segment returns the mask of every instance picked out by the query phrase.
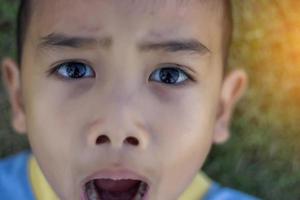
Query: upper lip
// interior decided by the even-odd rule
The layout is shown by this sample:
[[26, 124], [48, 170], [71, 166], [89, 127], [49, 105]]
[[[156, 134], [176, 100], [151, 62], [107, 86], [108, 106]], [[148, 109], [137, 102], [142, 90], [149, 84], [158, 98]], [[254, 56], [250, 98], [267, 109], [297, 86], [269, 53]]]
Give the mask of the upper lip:
[[148, 179], [144, 176], [132, 171], [132, 170], [127, 169], [123, 168], [124, 169], [104, 169], [96, 172], [91, 175], [88, 176], [83, 182], [83, 184], [85, 184], [90, 181], [96, 179], [107, 179], [118, 180], [125, 179], [140, 180], [148, 184], [149, 183]]

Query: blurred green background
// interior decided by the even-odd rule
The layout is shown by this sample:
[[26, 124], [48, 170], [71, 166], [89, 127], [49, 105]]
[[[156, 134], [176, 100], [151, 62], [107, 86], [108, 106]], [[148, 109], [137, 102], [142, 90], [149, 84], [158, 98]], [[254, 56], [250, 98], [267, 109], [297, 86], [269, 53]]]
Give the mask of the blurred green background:
[[[203, 169], [214, 179], [227, 186], [233, 187], [265, 199], [276, 200], [295, 200], [300, 199], [300, 84], [300, 1], [290, 0], [233, 0], [233, 9], [235, 29], [229, 64], [233, 67], [241, 67], [247, 71], [250, 81], [248, 92], [239, 104], [237, 108], [232, 126], [232, 136], [230, 141], [223, 145], [214, 147]], [[16, 135], [10, 125], [10, 113], [6, 95], [1, 81], [0, 91], [0, 158], [17, 152], [23, 149], [29, 148], [25, 137]], [[5, 56], [15, 57], [15, 22], [18, 0], [0, 0], [0, 60]]]

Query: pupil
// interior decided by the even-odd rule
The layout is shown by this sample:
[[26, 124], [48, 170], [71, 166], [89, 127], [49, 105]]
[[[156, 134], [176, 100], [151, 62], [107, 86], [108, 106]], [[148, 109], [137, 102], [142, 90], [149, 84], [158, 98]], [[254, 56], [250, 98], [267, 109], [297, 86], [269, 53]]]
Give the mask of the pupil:
[[77, 63], [70, 63], [66, 70], [67, 70], [67, 74], [72, 78], [79, 78], [83, 77], [86, 72], [85, 66], [81, 64]]
[[160, 77], [162, 81], [168, 84], [172, 84], [176, 83], [179, 77], [179, 73], [178, 70], [177, 70], [173, 68], [163, 68], [165, 69], [161, 69], [160, 73]]

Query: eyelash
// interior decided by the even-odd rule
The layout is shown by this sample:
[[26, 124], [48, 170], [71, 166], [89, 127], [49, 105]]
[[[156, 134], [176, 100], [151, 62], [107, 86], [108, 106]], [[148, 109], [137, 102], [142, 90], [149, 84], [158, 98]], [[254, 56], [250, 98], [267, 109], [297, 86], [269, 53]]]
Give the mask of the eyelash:
[[[172, 85], [174, 86], [179, 85], [183, 85], [188, 81], [196, 82], [195, 81], [195, 79], [184, 69], [183, 68], [184, 66], [178, 64], [172, 63], [166, 63], [159, 65], [162, 66], [156, 69], [150, 74], [149, 81], [153, 81], [162, 83], [166, 85]], [[96, 76], [94, 71], [92, 67], [85, 63], [81, 61], [69, 61], [57, 65], [48, 71], [49, 76], [54, 75], [67, 80], [74, 80], [86, 78], [92, 78]], [[178, 72], [177, 75], [177, 80], [184, 77], [186, 79], [178, 83], [167, 83], [160, 81], [155, 80], [155, 78], [163, 78], [161, 77], [168, 78], [172, 80], [173, 80], [174, 77], [170, 77], [170, 75], [171, 71], [176, 72], [174, 71]], [[74, 67], [71, 71], [67, 72], [65, 71], [68, 71], [67, 67], [72, 67], [70, 66], [77, 67], [77, 69], [76, 74]], [[156, 73], [160, 71], [158, 70], [165, 70], [169, 73], [164, 73], [163, 76], [160, 72], [158, 75]], [[77, 77], [68, 77], [70, 72], [77, 75]], [[83, 69], [85, 71], [84, 72], [80, 74], [78, 70], [79, 65], [81, 68], [81, 73]], [[87, 72], [91, 73], [87, 76], [84, 76]]]
[[[49, 70], [48, 74], [49, 76], [54, 75], [55, 75], [63, 79], [72, 80], [74, 80], [86, 78], [91, 78], [95, 77], [95, 73], [92, 67], [91, 67], [87, 64], [81, 61], [68, 61], [57, 65], [51, 69]], [[69, 73], [67, 72], [62, 72], [63, 67], [69, 67], [72, 65], [77, 65], [77, 67], [80, 66], [85, 68], [84, 72], [88, 71], [88, 72], [93, 74], [85, 77], [83, 77], [81, 76], [76, 78], [68, 77], [69, 76], [65, 73]], [[83, 69], [82, 67], [81, 70]], [[67, 68], [66, 70], [68, 71]], [[74, 74], [74, 71], [73, 72]], [[78, 71], [77, 72], [78, 74]]]
[[[182, 85], [186, 84], [187, 81], [190, 81], [195, 82], [195, 79], [186, 71], [182, 65], [171, 63], [164, 63], [166, 64], [162, 64], [161, 67], [158, 68], [154, 70], [151, 74], [149, 78], [150, 81], [154, 79], [150, 78], [155, 75], [158, 76], [160, 77], [158, 78], [162, 78], [161, 75], [162, 74], [155, 74], [155, 72], [158, 72], [160, 70], [166, 70], [170, 72], [171, 69], [174, 73], [174, 70], [178, 72], [179, 73], [178, 78], [181, 78], [181, 80], [183, 75], [186, 79], [182, 81], [179, 83], [169, 84], [171, 83], [166, 83], [162, 82], [163, 84], [174, 86]], [[161, 82], [162, 81], [155, 81], [157, 82]]]

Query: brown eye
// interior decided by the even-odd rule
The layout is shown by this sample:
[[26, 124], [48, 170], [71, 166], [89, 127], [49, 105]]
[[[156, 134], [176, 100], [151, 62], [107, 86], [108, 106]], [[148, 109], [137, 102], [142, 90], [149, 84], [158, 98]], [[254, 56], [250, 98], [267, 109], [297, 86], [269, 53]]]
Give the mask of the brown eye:
[[60, 76], [70, 79], [77, 79], [93, 77], [95, 76], [95, 74], [92, 68], [89, 66], [83, 63], [77, 62], [67, 62], [69, 63], [64, 63], [57, 66], [56, 69], [56, 73]]
[[161, 82], [165, 84], [177, 85], [182, 83], [189, 79], [189, 77], [186, 72], [185, 72], [177, 67], [163, 67], [165, 68], [160, 68], [154, 71], [150, 76], [149, 80], [159, 82]]

